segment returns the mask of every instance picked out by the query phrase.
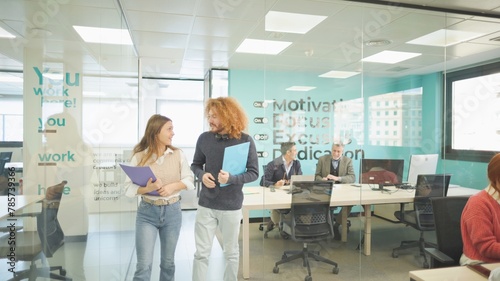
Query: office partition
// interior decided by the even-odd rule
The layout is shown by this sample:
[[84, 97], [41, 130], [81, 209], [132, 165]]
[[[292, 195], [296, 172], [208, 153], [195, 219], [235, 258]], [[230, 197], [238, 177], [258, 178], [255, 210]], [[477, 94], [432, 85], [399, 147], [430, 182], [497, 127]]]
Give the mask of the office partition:
[[[270, 1], [185, 1], [186, 7], [167, 7], [147, 1], [142, 7], [132, 1], [107, 1], [87, 3], [71, 1], [26, 2], [8, 1], [0, 26], [19, 36], [0, 41], [1, 59], [9, 62], [1, 66], [1, 140], [18, 142], [23, 145], [13, 155], [24, 164], [23, 192], [43, 194], [58, 181], [68, 179], [68, 188], [63, 191], [60, 214], [67, 241], [86, 242], [90, 217], [98, 225], [93, 231], [134, 230], [136, 226], [130, 216], [135, 210], [138, 201], [124, 196], [124, 176], [117, 166], [130, 160], [131, 151], [142, 135], [148, 117], [155, 112], [174, 117], [178, 144], [191, 159], [195, 133], [207, 129], [202, 105], [206, 98], [227, 95], [234, 97], [243, 105], [250, 120], [247, 132], [255, 140], [260, 167], [279, 156], [280, 142], [295, 141], [304, 174], [314, 174], [318, 157], [331, 154], [332, 143], [344, 144], [344, 156], [351, 158], [358, 182], [363, 159], [403, 159], [408, 163], [413, 154], [439, 154], [437, 173], [453, 173], [451, 184], [481, 189], [488, 183], [485, 175], [486, 163], [450, 159], [442, 146], [451, 140], [445, 132], [450, 129], [447, 90], [447, 74], [467, 66], [455, 67], [454, 58], [468, 55], [462, 46], [454, 44], [428, 45], [416, 40], [437, 30], [440, 43], [452, 39], [445, 33], [456, 30], [497, 32], [498, 20], [487, 15], [419, 9], [396, 4], [379, 5], [354, 1], [292, 1], [288, 0]], [[266, 15], [270, 12], [306, 13], [325, 18], [305, 34], [265, 29]], [[92, 26], [128, 30], [132, 44], [87, 43], [76, 32], [75, 26], [87, 20], [92, 21]], [[276, 55], [235, 52], [242, 40], [233, 36], [243, 33], [250, 39], [267, 39], [293, 43]], [[208, 69], [229, 69], [221, 83], [192, 98], [183, 84], [201, 83]], [[467, 110], [458, 113], [471, 114], [478, 110], [475, 102], [498, 85], [495, 79], [485, 79], [486, 86], [469, 89], [476, 99], [464, 100]], [[402, 51], [413, 56], [398, 62], [379, 61], [375, 55]], [[263, 246], [257, 255], [268, 256], [272, 252], [264, 246], [271, 242], [263, 238], [251, 241]], [[118, 267], [111, 270], [120, 280], [126, 279], [128, 270]], [[363, 263], [360, 258], [356, 277], [367, 281], [371, 276], [361, 270]], [[268, 212], [250, 213], [253, 221], [267, 220]], [[110, 279], [108, 265], [97, 265], [102, 273], [101, 280]], [[133, 243], [125, 243], [124, 255], [133, 256]], [[496, 56], [493, 42], [484, 51], [489, 53], [488, 60]], [[466, 42], [472, 45], [483, 43], [486, 39], [469, 38]], [[487, 59], [470, 59], [473, 66], [486, 64]], [[348, 239], [360, 239], [362, 231], [350, 232]], [[80, 265], [71, 269], [71, 275], [84, 274]], [[120, 219], [111, 222], [106, 219], [108, 214], [117, 214]], [[19, 18], [10, 18], [9, 14], [19, 10], [24, 11]], [[366, 211], [356, 205], [351, 213], [358, 215]], [[180, 34], [182, 28], [192, 27], [191, 35]], [[174, 47], [177, 43], [192, 47], [188, 51]], [[133, 21], [134, 16], [150, 13], [141, 21]], [[207, 57], [212, 58], [212, 66], [204, 65]], [[97, 256], [106, 258], [104, 247]], [[361, 203], [362, 191], [352, 186], [358, 192]], [[170, 24], [176, 20], [183, 20], [182, 24]], [[472, 138], [475, 132], [463, 132]], [[258, 186], [257, 180], [246, 186]], [[187, 58], [181, 62], [173, 56]]]

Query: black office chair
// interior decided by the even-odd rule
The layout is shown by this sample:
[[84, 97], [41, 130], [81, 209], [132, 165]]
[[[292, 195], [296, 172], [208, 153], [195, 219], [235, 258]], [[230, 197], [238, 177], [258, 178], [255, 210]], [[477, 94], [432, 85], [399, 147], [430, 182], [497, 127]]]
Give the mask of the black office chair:
[[470, 196], [454, 196], [452, 197], [431, 198], [434, 218], [437, 243], [437, 248], [425, 248], [425, 252], [429, 254], [431, 258], [431, 268], [454, 266], [458, 266], [463, 249], [463, 245], [461, 233], [461, 214]]
[[[8, 281], [14, 281], [26, 279], [34, 280], [38, 277], [48, 277], [52, 280], [57, 280], [72, 281], [72, 278], [66, 277], [66, 270], [61, 266], [39, 267], [36, 264], [37, 260], [46, 261], [46, 258], [52, 257], [53, 253], [64, 244], [64, 234], [57, 219], [57, 214], [59, 206], [59, 201], [46, 201], [42, 203], [42, 209], [40, 213], [19, 213], [18, 216], [37, 216], [37, 231], [20, 231], [17, 229], [14, 233], [9, 233], [0, 237], [0, 257], [6, 257], [11, 261], [31, 261], [30, 268], [25, 270], [16, 271]], [[11, 246], [8, 241], [14, 234], [16, 243], [14, 252], [11, 251]], [[64, 187], [67, 181], [61, 183]], [[52, 272], [58, 270], [59, 274]]]
[[414, 201], [413, 206], [414, 206], [413, 210], [405, 210], [405, 205], [403, 202], [401, 205], [400, 211], [396, 211], [394, 215], [399, 221], [421, 232], [419, 240], [413, 241], [402, 241], [399, 247], [393, 249], [392, 256], [393, 258], [397, 258], [401, 250], [418, 247], [421, 255], [424, 258], [423, 267], [428, 269], [429, 265], [424, 248], [429, 247], [437, 247], [434, 243], [427, 242], [424, 238], [424, 233], [427, 231], [434, 231], [435, 227], [433, 211], [431, 200], [432, 197], [446, 197], [451, 175], [418, 175]]
[[303, 243], [303, 247], [301, 251], [285, 251], [281, 260], [277, 261], [273, 269], [273, 273], [279, 273], [279, 265], [298, 259], [302, 259], [304, 268], [306, 266], [308, 275], [305, 278], [306, 281], [312, 281], [309, 258], [313, 258], [314, 260], [324, 262], [333, 266], [332, 273], [339, 274], [338, 264], [330, 259], [320, 256], [318, 251], [309, 251], [308, 244], [322, 241], [334, 237], [330, 206], [330, 199], [333, 183], [321, 181], [323, 182], [294, 182], [294, 186], [301, 186], [303, 192], [292, 194], [292, 200], [290, 221], [283, 221], [283, 231], [287, 232], [294, 241]]

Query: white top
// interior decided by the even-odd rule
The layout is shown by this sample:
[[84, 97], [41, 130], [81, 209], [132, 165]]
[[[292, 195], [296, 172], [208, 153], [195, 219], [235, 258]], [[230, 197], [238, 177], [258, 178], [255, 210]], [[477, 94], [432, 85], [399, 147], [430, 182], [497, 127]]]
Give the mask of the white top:
[[[181, 182], [185, 184], [188, 190], [195, 190], [194, 181], [194, 176], [191, 170], [184, 153], [180, 149], [181, 167]], [[140, 186], [133, 183], [127, 175], [124, 185], [126, 189], [125, 195], [132, 198], [140, 195], [136, 192]], [[159, 157], [155, 162], [160, 165], [162, 164], [166, 154], [173, 153], [173, 149], [167, 148], [163, 155]], [[142, 196], [150, 197], [153, 199], [160, 198], [164, 198], [169, 199], [178, 196], [180, 192], [172, 195], [168, 197], [155, 196], [141, 195]], [[135, 154], [131, 160], [129, 164], [132, 166], [137, 166], [138, 162], [139, 162]]]

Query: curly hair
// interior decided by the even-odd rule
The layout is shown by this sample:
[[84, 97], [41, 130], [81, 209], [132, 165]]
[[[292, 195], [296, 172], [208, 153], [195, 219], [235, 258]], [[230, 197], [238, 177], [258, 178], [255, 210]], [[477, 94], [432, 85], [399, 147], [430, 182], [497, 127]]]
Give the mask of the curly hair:
[[487, 172], [490, 183], [490, 185], [497, 191], [495, 192], [500, 192], [500, 153], [499, 153], [495, 155], [494, 155], [490, 161], [488, 165]]
[[[146, 155], [142, 158], [138, 164], [138, 166], [144, 166], [156, 151], [158, 144], [158, 139], [157, 137], [161, 130], [164, 125], [168, 122], [172, 121], [170, 118], [157, 114], [151, 116], [147, 123], [146, 127], [145, 132], [140, 142], [134, 147], [133, 151], [133, 155], [140, 152], [144, 151], [148, 149]], [[167, 148], [171, 148], [173, 150], [178, 149], [167, 144]]]
[[221, 122], [221, 124], [225, 129], [228, 135], [232, 138], [241, 139], [241, 133], [246, 130], [248, 123], [248, 119], [245, 112], [241, 106], [235, 98], [231, 97], [221, 97], [217, 98], [212, 98], [208, 100], [205, 109], [206, 116], [211, 109], [216, 112]]

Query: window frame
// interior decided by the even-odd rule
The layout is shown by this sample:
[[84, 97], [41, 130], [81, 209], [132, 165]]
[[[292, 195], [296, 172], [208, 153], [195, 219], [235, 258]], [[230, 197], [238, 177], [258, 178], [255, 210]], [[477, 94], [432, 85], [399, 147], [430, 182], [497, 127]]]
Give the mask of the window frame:
[[500, 73], [500, 61], [472, 67], [465, 69], [449, 72], [444, 74], [445, 87], [444, 91], [445, 95], [445, 115], [443, 119], [443, 127], [444, 137], [442, 141], [443, 148], [442, 153], [443, 159], [467, 161], [480, 162], [489, 162], [494, 155], [500, 151], [471, 150], [457, 149], [452, 148], [453, 130], [453, 120], [452, 118], [454, 114], [453, 103], [453, 84], [454, 82], [466, 79], [479, 77], [492, 74]]

